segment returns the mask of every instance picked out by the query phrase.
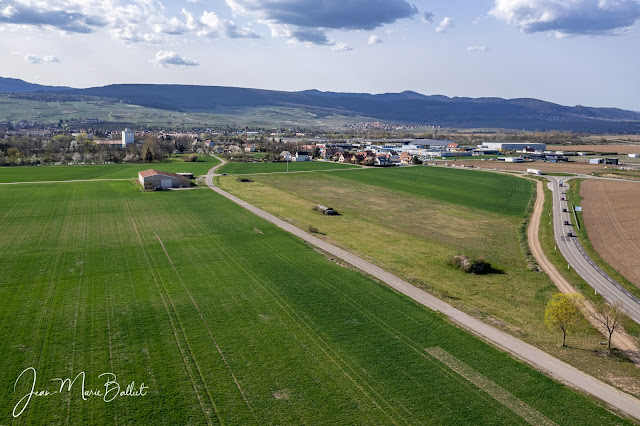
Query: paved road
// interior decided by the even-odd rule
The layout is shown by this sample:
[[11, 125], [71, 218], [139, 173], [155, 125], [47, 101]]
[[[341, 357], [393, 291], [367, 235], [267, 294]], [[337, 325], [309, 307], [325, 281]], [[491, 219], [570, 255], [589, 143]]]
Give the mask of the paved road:
[[[543, 211], [545, 194], [543, 189], [544, 183], [537, 179], [536, 184], [537, 197], [527, 232], [528, 244], [534, 257], [542, 269], [550, 278], [561, 293], [575, 293], [576, 289], [568, 282], [548, 259], [542, 248], [538, 235], [541, 222], [541, 216]], [[640, 367], [640, 352], [635, 342], [627, 333], [622, 330], [615, 333], [612, 337], [612, 342], [615, 347], [620, 350], [638, 367]], [[603, 324], [598, 321], [594, 318], [595, 307], [589, 300], [585, 300], [582, 308], [584, 316], [591, 324], [595, 328], [608, 338], [608, 334]]]
[[452, 306], [377, 266], [357, 256], [316, 237], [228, 193], [213, 185], [214, 170], [222, 164], [209, 171], [206, 180], [207, 186], [216, 192], [251, 212], [288, 232], [376, 278], [428, 308], [446, 315], [449, 319], [488, 341], [572, 387], [592, 395], [640, 421], [640, 401], [633, 397], [587, 374], [527, 343], [457, 309]]
[[[558, 248], [572, 268], [596, 291], [609, 301], [615, 303], [619, 302], [622, 307], [633, 320], [640, 324], [640, 300], [631, 294], [602, 270], [585, 252], [577, 237], [568, 237], [569, 231], [575, 236], [575, 221], [570, 204], [572, 200], [566, 200], [565, 193], [569, 188], [568, 181], [572, 177], [563, 177], [547, 176], [551, 183], [553, 196], [554, 230], [555, 238]], [[567, 221], [571, 225], [564, 225]]]

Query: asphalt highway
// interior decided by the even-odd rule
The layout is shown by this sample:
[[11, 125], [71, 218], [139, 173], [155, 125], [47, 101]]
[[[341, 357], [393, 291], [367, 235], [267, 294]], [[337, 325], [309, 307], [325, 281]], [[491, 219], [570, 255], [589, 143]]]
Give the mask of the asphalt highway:
[[570, 183], [566, 182], [571, 178], [547, 176], [551, 183], [553, 196], [554, 235], [558, 248], [569, 264], [594, 290], [610, 302], [619, 304], [633, 320], [640, 324], [640, 300], [631, 294], [602, 270], [585, 252], [576, 235], [575, 228], [576, 224], [571, 204], [571, 200], [567, 200], [565, 193], [569, 188]]

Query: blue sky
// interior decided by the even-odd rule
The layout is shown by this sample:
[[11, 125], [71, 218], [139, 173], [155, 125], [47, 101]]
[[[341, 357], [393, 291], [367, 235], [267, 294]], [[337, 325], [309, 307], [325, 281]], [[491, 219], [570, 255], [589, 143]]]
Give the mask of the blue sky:
[[217, 85], [286, 90], [312, 89], [377, 93], [411, 90], [426, 94], [462, 96], [534, 97], [567, 105], [613, 106], [640, 111], [640, 24], [640, 0], [492, 0], [488, 1], [358, 0], [204, 0], [177, 1], [133, 0], [0, 0], [0, 76], [18, 78], [37, 83], [81, 87], [121, 83], [169, 83]]

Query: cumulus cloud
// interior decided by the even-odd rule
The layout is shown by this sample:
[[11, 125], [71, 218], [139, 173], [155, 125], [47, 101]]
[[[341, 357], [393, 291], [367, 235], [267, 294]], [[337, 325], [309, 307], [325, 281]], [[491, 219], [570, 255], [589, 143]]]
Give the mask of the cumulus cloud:
[[574, 0], [570, 1], [562, 0], [495, 0], [494, 8], [488, 13], [496, 18], [518, 27], [524, 33], [546, 32], [551, 31], [559, 37], [571, 35], [616, 35], [629, 31], [631, 26], [640, 18], [640, 0]]
[[51, 63], [56, 62], [60, 62], [59, 58], [58, 58], [54, 56], [46, 56], [42, 57], [32, 54], [27, 54], [24, 58], [25, 61], [34, 64], [39, 64], [45, 62], [49, 62]]
[[42, 58], [32, 54], [26, 54], [24, 58], [25, 61], [33, 64], [37, 64], [42, 63]]
[[368, 40], [368, 44], [372, 44], [371, 45], [375, 44], [379, 44], [384, 42], [378, 35], [374, 34], [370, 36]]
[[87, 34], [102, 30], [106, 31], [109, 36], [125, 43], [154, 43], [165, 42], [173, 37], [189, 34], [215, 38], [256, 38], [260, 36], [251, 29], [238, 26], [232, 21], [220, 18], [214, 13], [205, 10], [199, 18], [184, 7], [177, 16], [167, 15], [167, 11], [161, 0], [0, 0], [0, 29], [7, 26], [21, 29], [29, 27], [58, 30], [67, 33]]
[[[372, 30], [386, 24], [390, 24], [402, 19], [412, 17], [418, 13], [417, 8], [404, 0], [352, 0], [330, 1], [304, 0], [225, 0], [235, 15], [250, 15], [269, 25], [274, 36], [274, 26], [287, 28], [287, 31], [277, 31], [282, 36], [292, 37], [296, 41], [304, 41], [314, 43], [313, 39], [317, 40], [319, 44], [327, 44], [326, 31], [331, 29], [344, 30]], [[325, 33], [324, 38], [318, 33]]]
[[466, 48], [467, 52], [485, 52], [489, 49], [485, 46], [470, 46]]
[[156, 23], [154, 25], [155, 32], [171, 35], [181, 35], [187, 32], [195, 30], [197, 27], [192, 13], [183, 8], [180, 13], [185, 17], [185, 20], [183, 21], [176, 17], [169, 18], [163, 17]]
[[336, 42], [338, 43], [334, 43], [334, 45], [330, 48], [334, 51], [348, 51], [352, 50], [352, 47], [347, 44], [348, 43], [340, 42]]
[[175, 52], [171, 51], [160, 50], [156, 53], [155, 58], [152, 62], [157, 64], [163, 67], [174, 66], [188, 66], [190, 67], [199, 65], [199, 62], [193, 59], [182, 57]]
[[70, 33], [93, 33], [96, 27], [102, 27], [106, 25], [105, 20], [98, 15], [87, 13], [81, 9], [80, 5], [72, 5], [59, 4], [56, 2], [32, 2], [28, 0], [7, 0], [0, 3], [0, 24], [21, 25], [55, 28]]
[[213, 12], [204, 11], [200, 19], [202, 26], [200, 31], [198, 31], [198, 35], [214, 38], [226, 37], [227, 38], [261, 38], [258, 34], [249, 28], [237, 26], [233, 21], [220, 18]]
[[448, 29], [456, 27], [453, 19], [449, 17], [445, 17], [439, 24], [435, 29], [436, 32], [446, 32]]

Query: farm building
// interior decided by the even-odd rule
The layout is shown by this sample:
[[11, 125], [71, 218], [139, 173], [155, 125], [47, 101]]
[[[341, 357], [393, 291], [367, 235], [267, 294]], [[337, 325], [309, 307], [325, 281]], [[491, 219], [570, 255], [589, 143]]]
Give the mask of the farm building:
[[522, 151], [526, 148], [530, 148], [536, 151], [543, 151], [547, 148], [545, 143], [522, 143], [500, 142], [486, 142], [482, 144], [482, 148], [496, 149], [501, 152], [510, 151]]
[[628, 157], [631, 158], [640, 158], [640, 154], [628, 154]]
[[153, 189], [162, 188], [169, 188], [190, 187], [190, 182], [188, 177], [178, 174], [151, 169], [139, 171], [139, 181], [144, 188], [149, 188]]

